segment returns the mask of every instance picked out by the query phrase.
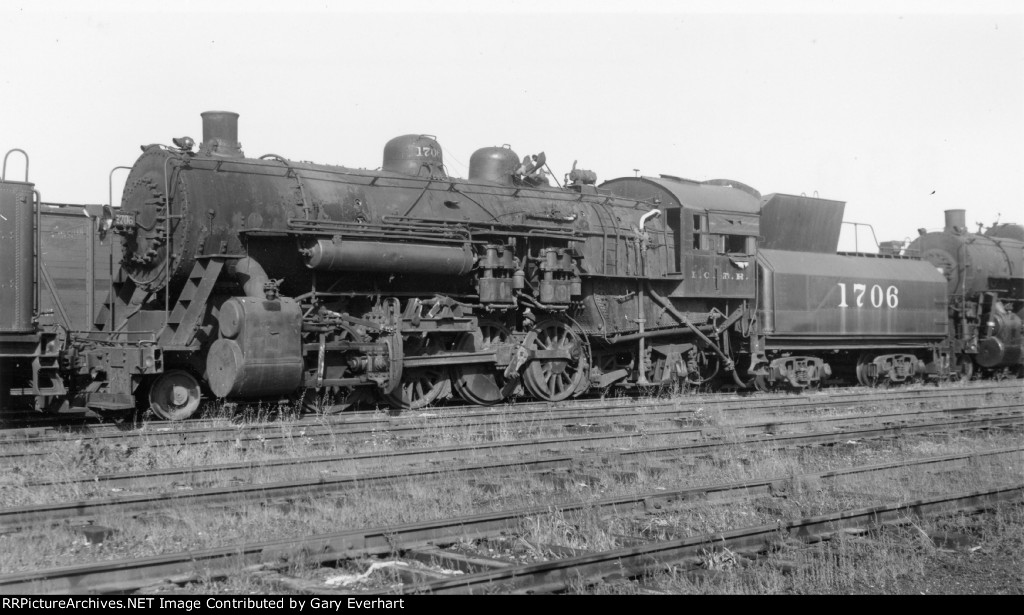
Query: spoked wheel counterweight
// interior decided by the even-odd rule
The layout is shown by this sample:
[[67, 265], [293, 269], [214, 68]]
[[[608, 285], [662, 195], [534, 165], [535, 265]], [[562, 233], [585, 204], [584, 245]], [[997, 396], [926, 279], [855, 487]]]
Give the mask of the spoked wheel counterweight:
[[[469, 402], [484, 405], [492, 405], [500, 402], [508, 397], [514, 388], [506, 380], [503, 372], [488, 364], [470, 364], [452, 367], [452, 388], [464, 399]], [[491, 349], [495, 346], [508, 343], [512, 336], [508, 328], [496, 321], [481, 320], [476, 331], [464, 333], [457, 342], [455, 350], [462, 352], [483, 352]]]
[[[449, 396], [451, 392], [451, 384], [448, 371], [444, 366], [429, 366], [403, 370], [402, 380], [398, 388], [385, 396], [392, 407], [400, 409], [418, 409]], [[425, 338], [413, 337], [404, 341], [403, 357], [427, 356], [444, 351], [444, 345], [437, 337], [429, 336]]]

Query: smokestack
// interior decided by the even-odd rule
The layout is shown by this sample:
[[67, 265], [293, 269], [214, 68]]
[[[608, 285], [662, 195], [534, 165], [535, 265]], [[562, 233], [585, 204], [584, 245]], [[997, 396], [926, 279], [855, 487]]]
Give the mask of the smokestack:
[[966, 210], [962, 209], [953, 209], [949, 210], [945, 210], [945, 231], [951, 233], [958, 234], [966, 231]]
[[203, 124], [203, 141], [200, 147], [203, 154], [228, 157], [244, 157], [238, 138], [238, 120], [239, 114], [228, 111], [209, 111], [201, 113]]

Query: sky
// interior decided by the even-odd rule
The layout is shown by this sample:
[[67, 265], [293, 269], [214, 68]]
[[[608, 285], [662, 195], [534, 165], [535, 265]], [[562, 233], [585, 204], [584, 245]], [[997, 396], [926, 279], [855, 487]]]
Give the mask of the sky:
[[[1019, 1], [768, 0], [764, 1], [544, 0], [389, 2], [179, 0], [175, 2], [0, 0], [0, 151], [21, 147], [31, 155], [30, 178], [49, 202], [107, 203], [109, 170], [134, 163], [141, 145], [187, 135], [201, 141], [201, 111], [226, 109], [239, 113], [239, 140], [250, 158], [270, 152], [294, 159], [359, 168], [378, 168], [386, 140], [407, 133], [437, 135], [450, 173], [464, 178], [470, 154], [479, 147], [508, 144], [521, 156], [542, 151], [559, 179], [574, 165], [596, 171], [600, 181], [632, 174], [735, 179], [766, 193], [805, 194], [846, 201], [846, 220], [871, 224], [879, 240], [913, 238], [918, 228], [941, 228], [944, 209], [966, 208], [968, 223], [1024, 222], [1019, 184], [1024, 175], [1024, 8]], [[24, 165], [12, 156], [7, 175], [20, 180]], [[855, 246], [872, 250], [871, 233], [861, 232]], [[115, 174], [114, 201], [118, 201], [124, 174]], [[854, 249], [853, 235], [846, 232], [840, 249]]]

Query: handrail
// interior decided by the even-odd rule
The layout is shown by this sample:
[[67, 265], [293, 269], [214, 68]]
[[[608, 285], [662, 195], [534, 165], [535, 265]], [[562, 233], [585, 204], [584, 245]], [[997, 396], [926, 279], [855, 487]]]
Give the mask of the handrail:
[[6, 153], [4, 157], [2, 171], [0, 171], [0, 181], [6, 181], [6, 166], [9, 155], [14, 152], [19, 152], [25, 157], [25, 178], [24, 183], [29, 183], [29, 156], [24, 150], [17, 148], [13, 148]]

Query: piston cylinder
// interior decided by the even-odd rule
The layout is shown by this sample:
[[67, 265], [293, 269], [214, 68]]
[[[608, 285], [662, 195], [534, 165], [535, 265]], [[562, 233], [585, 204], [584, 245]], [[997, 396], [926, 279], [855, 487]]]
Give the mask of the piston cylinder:
[[26, 182], [0, 181], [0, 332], [33, 332], [34, 290], [33, 274], [34, 232], [34, 184]]

